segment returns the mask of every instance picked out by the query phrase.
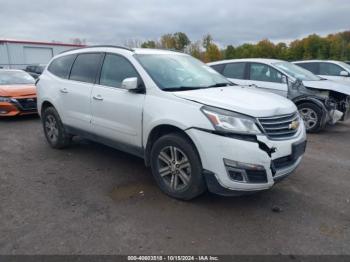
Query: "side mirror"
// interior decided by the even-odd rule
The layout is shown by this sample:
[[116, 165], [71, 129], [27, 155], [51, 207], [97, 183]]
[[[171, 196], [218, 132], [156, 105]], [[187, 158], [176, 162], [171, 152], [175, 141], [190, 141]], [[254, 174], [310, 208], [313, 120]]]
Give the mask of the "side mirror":
[[348, 77], [349, 76], [349, 72], [348, 72], [344, 70], [345, 71], [341, 71], [340, 74], [340, 76]]
[[138, 89], [138, 79], [137, 77], [133, 77], [131, 78], [127, 78], [122, 81], [121, 88], [128, 90], [134, 90]]

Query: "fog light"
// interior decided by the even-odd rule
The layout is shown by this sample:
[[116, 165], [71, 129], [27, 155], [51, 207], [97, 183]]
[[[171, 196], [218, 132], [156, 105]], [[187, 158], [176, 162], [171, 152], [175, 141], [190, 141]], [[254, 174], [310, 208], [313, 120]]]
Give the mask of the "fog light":
[[[262, 174], [264, 175], [266, 179], [265, 170], [264, 166], [252, 164], [239, 162], [227, 159], [223, 159], [228, 174], [231, 179], [237, 182], [245, 183], [249, 183], [250, 181], [248, 173], [253, 173], [253, 175], [257, 172]], [[266, 182], [265, 180], [262, 182]]]

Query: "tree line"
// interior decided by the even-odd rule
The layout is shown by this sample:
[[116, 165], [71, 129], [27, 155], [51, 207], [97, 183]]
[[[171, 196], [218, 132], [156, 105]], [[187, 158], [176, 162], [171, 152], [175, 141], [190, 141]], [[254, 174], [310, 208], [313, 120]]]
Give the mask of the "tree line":
[[248, 58], [258, 57], [261, 58], [272, 58], [293, 61], [293, 60], [318, 59], [350, 60], [350, 31], [344, 31], [323, 37], [316, 34], [312, 34], [304, 38], [293, 41], [289, 44], [282, 42], [276, 44], [267, 39], [264, 39], [255, 44], [250, 43], [246, 43], [237, 46], [229, 45], [222, 49], [214, 42], [213, 37], [209, 34], [205, 35], [201, 41], [191, 41], [185, 33], [181, 32], [177, 32], [173, 34], [167, 34], [163, 35], [157, 40], [150, 40], [143, 42], [129, 42], [128, 45], [136, 45], [145, 48], [156, 48], [171, 49], [185, 52], [205, 62], [215, 61], [225, 59]]

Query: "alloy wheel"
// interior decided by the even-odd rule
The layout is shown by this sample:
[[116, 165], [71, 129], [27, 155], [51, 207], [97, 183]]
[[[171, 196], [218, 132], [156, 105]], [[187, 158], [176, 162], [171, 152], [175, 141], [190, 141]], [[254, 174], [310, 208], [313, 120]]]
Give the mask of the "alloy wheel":
[[317, 125], [318, 119], [317, 113], [312, 109], [310, 108], [301, 108], [299, 111], [299, 112], [303, 119], [307, 130], [314, 128]]
[[57, 122], [54, 116], [50, 115], [48, 115], [45, 122], [45, 127], [47, 136], [52, 143], [53, 141], [53, 143], [57, 141], [59, 132], [57, 125]]
[[191, 177], [191, 165], [188, 158], [184, 152], [178, 148], [174, 146], [167, 146], [162, 149], [159, 154], [157, 162], [158, 164], [158, 171], [160, 176], [168, 187], [173, 191], [177, 191], [181, 190], [185, 188], [189, 185]]

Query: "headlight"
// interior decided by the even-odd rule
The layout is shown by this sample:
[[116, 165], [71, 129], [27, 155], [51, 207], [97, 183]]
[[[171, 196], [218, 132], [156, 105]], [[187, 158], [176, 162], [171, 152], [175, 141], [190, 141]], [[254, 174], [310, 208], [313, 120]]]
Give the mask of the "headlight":
[[11, 102], [11, 98], [7, 97], [1, 97], [0, 95], [0, 102]]
[[201, 108], [202, 111], [213, 125], [216, 130], [226, 132], [245, 134], [260, 134], [261, 132], [255, 123], [254, 118], [226, 110], [216, 108], [207, 106]]

